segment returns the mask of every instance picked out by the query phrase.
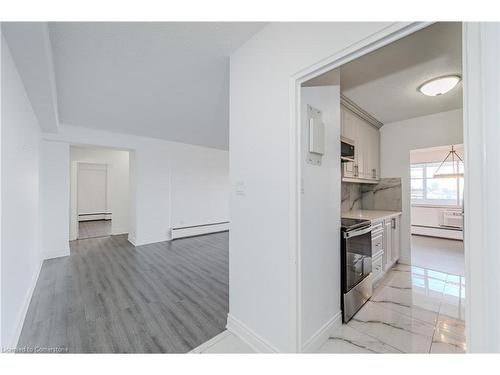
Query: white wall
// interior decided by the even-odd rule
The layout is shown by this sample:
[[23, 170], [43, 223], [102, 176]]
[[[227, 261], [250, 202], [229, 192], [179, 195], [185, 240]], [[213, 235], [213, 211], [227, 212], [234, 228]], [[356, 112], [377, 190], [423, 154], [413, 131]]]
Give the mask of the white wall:
[[77, 214], [76, 210], [77, 206], [76, 179], [76, 162], [106, 164], [108, 177], [107, 182], [107, 208], [112, 214], [112, 234], [119, 234], [128, 233], [129, 229], [130, 211], [129, 213], [130, 200], [129, 183], [130, 179], [129, 172], [129, 151], [117, 150], [99, 147], [84, 147], [70, 146], [70, 159], [72, 171], [71, 188], [71, 215], [70, 238], [75, 240], [76, 236]]
[[[316, 345], [321, 344], [321, 338], [315, 339], [317, 334], [323, 327], [341, 324], [340, 303], [340, 185], [340, 86], [331, 86], [302, 88], [301, 106], [302, 110], [301, 133], [301, 154], [303, 189], [301, 195], [301, 282], [302, 298], [301, 302], [302, 340], [302, 348], [306, 351], [317, 349]], [[309, 140], [309, 124], [307, 120], [307, 105], [311, 105], [322, 112], [322, 119], [325, 125], [325, 153], [322, 158], [321, 167], [307, 163]]]
[[2, 36], [1, 67], [1, 127], [2, 155], [1, 160], [2, 188], [1, 197], [2, 205], [1, 271], [1, 345], [5, 348], [11, 348], [16, 344], [40, 267], [39, 240], [39, 177], [40, 131], [38, 123], [4, 38]]
[[42, 141], [41, 151], [40, 178], [40, 215], [41, 237], [41, 247], [42, 259], [47, 259], [69, 255], [70, 250], [68, 241], [69, 231], [69, 211], [67, 208], [69, 204], [69, 145], [56, 142]]
[[462, 109], [461, 109], [385, 124], [380, 130], [381, 138], [380, 142], [381, 172], [381, 177], [385, 178], [396, 177], [402, 177], [402, 207], [401, 230], [401, 256], [400, 261], [407, 264], [411, 264], [410, 230], [411, 221], [410, 200], [410, 151], [415, 149], [463, 143], [463, 130]]
[[176, 144], [172, 150], [171, 187], [171, 227], [177, 227], [224, 222], [229, 221], [229, 160], [227, 151], [220, 151], [183, 144]]
[[294, 83], [290, 78], [307, 68], [372, 35], [390, 26], [388, 23], [271, 23], [235, 52], [230, 59], [230, 177], [231, 186], [230, 205], [231, 228], [230, 235], [230, 312], [228, 323], [233, 331], [245, 332], [268, 350], [297, 351], [294, 291], [295, 277], [291, 242], [295, 235], [293, 214], [290, 210], [291, 167], [295, 160], [290, 149], [291, 113], [290, 91]]
[[[227, 173], [221, 165], [227, 165], [228, 151], [184, 144], [157, 139], [135, 136], [61, 124], [59, 134], [43, 133], [44, 139], [69, 144], [87, 145], [115, 148], [130, 151], [130, 196], [129, 238], [134, 244], [138, 245], [169, 240], [171, 234], [172, 218], [182, 218], [186, 225], [199, 222], [200, 218], [227, 221], [227, 196], [218, 190], [214, 192], [214, 186], [219, 186], [220, 182], [206, 182], [207, 176], [212, 176], [217, 181], [223, 180]], [[204, 171], [205, 184], [193, 190], [189, 185], [183, 186], [182, 179], [172, 188], [171, 181], [176, 181], [175, 168], [183, 165], [182, 171], [188, 175]], [[211, 200], [211, 206], [201, 206], [198, 211], [193, 209], [192, 202], [198, 202], [200, 190], [203, 190], [203, 199]], [[174, 193], [185, 188], [192, 193], [179, 196]], [[174, 214], [172, 200], [176, 199], [176, 211]], [[195, 180], [192, 176], [186, 179], [188, 184]], [[184, 215], [183, 207], [187, 208]]]

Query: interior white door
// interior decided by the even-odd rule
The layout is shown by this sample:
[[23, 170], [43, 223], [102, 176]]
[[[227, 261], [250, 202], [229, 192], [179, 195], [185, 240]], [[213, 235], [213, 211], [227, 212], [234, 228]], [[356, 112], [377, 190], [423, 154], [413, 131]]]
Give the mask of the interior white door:
[[99, 214], [107, 213], [107, 166], [103, 164], [87, 163], [78, 163], [77, 188], [77, 199], [78, 215]]

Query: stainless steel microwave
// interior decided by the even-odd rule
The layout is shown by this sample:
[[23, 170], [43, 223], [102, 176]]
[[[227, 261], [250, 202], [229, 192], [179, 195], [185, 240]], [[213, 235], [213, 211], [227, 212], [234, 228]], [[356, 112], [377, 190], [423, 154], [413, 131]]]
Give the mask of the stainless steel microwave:
[[341, 137], [341, 161], [344, 162], [354, 162], [355, 160], [355, 143], [354, 141], [344, 137]]

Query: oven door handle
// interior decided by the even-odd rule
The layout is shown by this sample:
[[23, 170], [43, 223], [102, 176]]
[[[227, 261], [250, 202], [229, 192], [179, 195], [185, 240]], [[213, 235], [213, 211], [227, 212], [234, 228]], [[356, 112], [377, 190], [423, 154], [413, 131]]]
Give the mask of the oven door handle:
[[344, 238], [346, 239], [362, 235], [368, 233], [372, 231], [372, 226], [367, 227], [367, 228], [355, 231], [349, 232], [345, 232], [344, 234]]

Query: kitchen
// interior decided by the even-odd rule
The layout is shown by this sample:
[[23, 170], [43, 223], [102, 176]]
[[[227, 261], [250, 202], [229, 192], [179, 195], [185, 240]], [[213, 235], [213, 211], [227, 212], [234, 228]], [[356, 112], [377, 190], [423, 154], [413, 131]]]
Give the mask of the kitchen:
[[[346, 97], [341, 95], [341, 129], [342, 197], [341, 201], [342, 285], [342, 303], [343, 319], [346, 323], [371, 296], [373, 288], [389, 269], [400, 259], [401, 178], [380, 178], [380, 165], [379, 152], [380, 138], [379, 129], [382, 124]], [[358, 255], [356, 248], [363, 249]]]
[[[434, 244], [441, 239], [421, 233], [412, 233], [410, 185], [410, 151], [414, 149], [462, 143], [460, 39], [461, 26], [457, 23], [438, 23], [303, 83], [301, 100], [303, 124], [301, 128], [301, 219], [301, 312], [303, 351], [338, 352], [380, 352], [465, 352], [463, 306], [465, 301], [463, 276], [433, 266], [440, 250]], [[415, 237], [431, 240], [426, 253], [428, 267], [423, 267], [413, 262], [417, 250], [413, 249]], [[430, 95], [426, 94], [428, 79], [433, 86], [437, 81], [438, 91]], [[461, 241], [455, 245], [463, 258], [463, 245]], [[391, 137], [397, 129], [398, 138]], [[441, 84], [449, 86], [441, 91]]]

